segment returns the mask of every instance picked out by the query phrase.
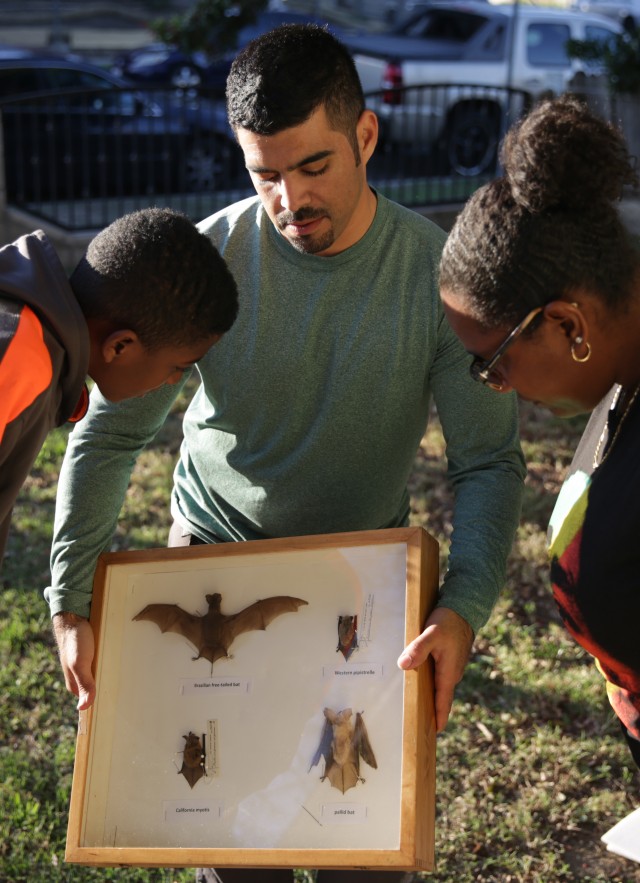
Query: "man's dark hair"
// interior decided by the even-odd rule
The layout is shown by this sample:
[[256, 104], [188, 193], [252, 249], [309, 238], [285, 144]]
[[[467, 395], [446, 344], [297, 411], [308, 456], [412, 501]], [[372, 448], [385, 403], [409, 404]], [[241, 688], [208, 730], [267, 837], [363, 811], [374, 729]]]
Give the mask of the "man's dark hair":
[[148, 208], [126, 215], [113, 222], [92, 240], [70, 278], [70, 284], [86, 318], [107, 319], [119, 328], [129, 328], [136, 332], [146, 349], [153, 350], [167, 346], [185, 346], [227, 331], [236, 319], [238, 304], [236, 284], [225, 262], [213, 244], [184, 214], [166, 208]]
[[228, 118], [233, 129], [242, 128], [260, 135], [271, 135], [305, 122], [320, 106], [324, 106], [330, 125], [349, 139], [359, 163], [356, 127], [365, 106], [363, 91], [352, 57], [346, 47], [326, 29], [317, 25], [290, 25], [281, 26], [253, 40], [237, 55], [232, 64], [226, 88]]

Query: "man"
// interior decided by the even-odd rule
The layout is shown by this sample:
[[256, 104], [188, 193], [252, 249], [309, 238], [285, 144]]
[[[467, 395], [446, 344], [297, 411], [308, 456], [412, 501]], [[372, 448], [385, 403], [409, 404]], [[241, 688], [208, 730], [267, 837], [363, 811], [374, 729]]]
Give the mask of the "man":
[[[406, 484], [426, 424], [433, 393], [447, 440], [449, 475], [457, 491], [450, 565], [436, 611], [398, 660], [402, 668], [418, 667], [430, 654], [435, 661], [437, 727], [443, 728], [476, 631], [486, 621], [499, 590], [520, 509], [524, 467], [517, 439], [516, 403], [512, 396], [492, 396], [469, 377], [469, 359], [443, 318], [436, 275], [445, 234], [428, 220], [385, 199], [367, 186], [366, 166], [377, 144], [377, 118], [364, 107], [363, 93], [350, 55], [338, 40], [319, 27], [290, 25], [276, 29], [250, 43], [234, 61], [226, 87], [229, 117], [258, 196], [228, 207], [200, 224], [225, 258], [238, 283], [241, 310], [233, 329], [198, 366], [203, 382], [184, 419], [184, 440], [172, 497], [171, 545], [393, 527], [408, 523], [409, 499]], [[61, 477], [52, 563], [54, 584], [46, 593], [55, 615], [76, 614], [60, 653], [67, 680], [83, 708], [93, 701], [92, 636], [86, 618], [97, 554], [110, 543], [134, 457], [163, 421], [174, 397], [161, 390], [145, 398], [143, 413], [95, 399], [84, 426], [73, 433]], [[71, 506], [73, 485], [99, 480], [90, 469], [108, 453], [111, 465], [98, 503], [86, 492], [82, 507]], [[219, 871], [223, 882], [292, 880], [290, 871]], [[120, 440], [116, 452], [101, 430], [107, 417]], [[353, 879], [353, 872], [321, 872], [318, 881]], [[364, 883], [396, 879], [398, 874], [365, 872]]]
[[0, 249], [0, 559], [4, 551], [13, 504], [48, 432], [55, 426], [80, 420], [88, 408], [88, 395], [85, 380], [88, 373], [107, 399], [114, 401], [140, 395], [164, 384], [177, 383], [233, 323], [238, 306], [235, 284], [219, 253], [185, 215], [166, 209], [147, 209], [119, 218], [94, 238], [69, 279], [52, 245], [42, 230], [30, 233]]

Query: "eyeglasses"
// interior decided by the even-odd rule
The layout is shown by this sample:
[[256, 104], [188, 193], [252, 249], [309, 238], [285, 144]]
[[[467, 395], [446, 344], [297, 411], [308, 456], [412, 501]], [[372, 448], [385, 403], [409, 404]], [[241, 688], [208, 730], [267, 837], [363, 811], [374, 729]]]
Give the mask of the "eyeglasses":
[[540, 306], [530, 311], [524, 318], [509, 334], [491, 357], [487, 360], [483, 360], [478, 357], [473, 358], [470, 368], [470, 374], [473, 379], [488, 386], [496, 391], [500, 391], [505, 387], [505, 382], [498, 372], [494, 372], [495, 366], [504, 355], [506, 351], [518, 338], [544, 308]]

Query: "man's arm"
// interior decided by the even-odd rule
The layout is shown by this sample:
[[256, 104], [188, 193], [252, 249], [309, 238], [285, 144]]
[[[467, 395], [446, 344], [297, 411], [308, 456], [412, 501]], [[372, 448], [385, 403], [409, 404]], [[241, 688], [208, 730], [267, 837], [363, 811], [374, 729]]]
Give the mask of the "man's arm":
[[405, 648], [398, 661], [398, 666], [404, 670], [417, 669], [430, 655], [434, 661], [436, 730], [439, 732], [445, 728], [453, 702], [455, 687], [462, 678], [469, 656], [474, 638], [474, 633], [467, 621], [454, 611], [444, 607], [437, 607], [428, 619], [423, 632]]
[[93, 659], [93, 636], [88, 622], [95, 569], [99, 553], [109, 548], [136, 458], [142, 449], [153, 437], [163, 422], [182, 385], [164, 387], [143, 397], [114, 404], [108, 402], [94, 389], [88, 414], [71, 433], [58, 484], [51, 560], [52, 584], [44, 592], [50, 606], [54, 630], [67, 688], [79, 697], [79, 708], [86, 708], [93, 702], [95, 687], [91, 667]]
[[517, 400], [514, 394], [499, 394], [472, 380], [469, 374], [470, 358], [442, 317], [438, 356], [433, 366], [430, 382], [447, 446], [448, 474], [455, 492], [452, 539], [447, 572], [441, 588], [436, 608], [427, 621], [423, 633], [408, 645], [398, 661], [400, 668], [416, 668], [431, 654], [435, 664], [437, 730], [442, 730], [446, 724], [456, 685], [462, 677], [475, 635], [488, 619], [505, 580], [507, 559], [519, 520], [526, 470], [518, 438]]
[[92, 670], [92, 664], [94, 653], [94, 635], [88, 620], [73, 613], [56, 613], [52, 620], [55, 639], [67, 689], [78, 698], [77, 710], [83, 710], [92, 705], [95, 698], [95, 681]]

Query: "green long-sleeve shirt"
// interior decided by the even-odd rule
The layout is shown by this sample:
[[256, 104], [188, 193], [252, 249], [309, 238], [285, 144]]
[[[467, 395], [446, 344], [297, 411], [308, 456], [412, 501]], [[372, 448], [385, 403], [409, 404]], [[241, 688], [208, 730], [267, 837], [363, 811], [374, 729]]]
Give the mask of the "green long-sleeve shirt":
[[[197, 366], [201, 382], [184, 418], [184, 437], [171, 502], [174, 518], [204, 540], [236, 540], [393, 527], [406, 523], [409, 512], [407, 480], [427, 423], [431, 395], [435, 400], [447, 443], [448, 473], [456, 492], [452, 553], [439, 603], [458, 611], [476, 630], [486, 621], [504, 579], [505, 562], [520, 512], [524, 467], [518, 442], [515, 398], [495, 394], [469, 379], [469, 359], [443, 317], [437, 285], [437, 270], [445, 233], [428, 220], [379, 196], [375, 220], [360, 242], [334, 257], [298, 254], [274, 228], [255, 197], [232, 206], [200, 224], [224, 256], [238, 284], [241, 310], [234, 326]], [[97, 554], [109, 547], [135, 458], [160, 427], [179, 389], [167, 387], [138, 399], [110, 405], [94, 391], [89, 414], [73, 431], [60, 478], [52, 558], [53, 585], [46, 592], [53, 613], [66, 610], [87, 616]]]

